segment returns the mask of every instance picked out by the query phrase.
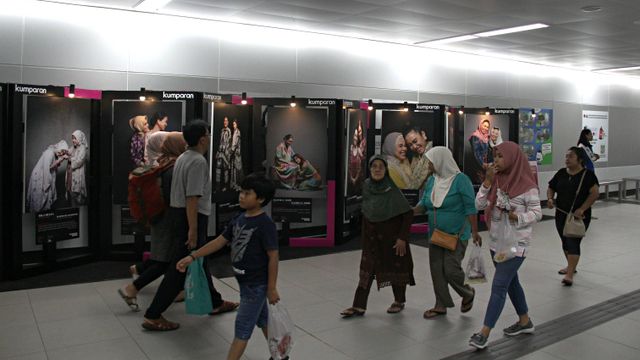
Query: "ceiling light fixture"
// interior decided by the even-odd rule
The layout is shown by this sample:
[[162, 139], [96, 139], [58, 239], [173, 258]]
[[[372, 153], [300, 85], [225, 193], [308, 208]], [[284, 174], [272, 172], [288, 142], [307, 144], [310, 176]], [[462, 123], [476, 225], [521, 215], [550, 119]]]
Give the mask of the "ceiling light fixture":
[[68, 97], [71, 98], [75, 98], [75, 84], [70, 84], [69, 88]]
[[486, 116], [490, 116], [491, 115], [490, 110], [487, 106], [485, 109], [485, 114]]
[[142, 0], [137, 4], [133, 7], [137, 10], [144, 11], [157, 11], [165, 6], [170, 2], [173, 0]]
[[290, 106], [293, 108], [295, 108], [297, 105], [296, 101], [296, 97], [295, 96], [291, 96]]
[[139, 100], [141, 101], [145, 101], [146, 99], [146, 89], [143, 87], [140, 88], [141, 95], [139, 96]]
[[404, 112], [408, 112], [409, 110], [408, 102], [406, 100], [403, 105], [403, 110]]
[[427, 45], [439, 45], [452, 43], [475, 39], [477, 38], [477, 36], [471, 35], [462, 35], [464, 36], [460, 36], [442, 39], [438, 40], [430, 41], [423, 41], [414, 43], [414, 45], [422, 44]]
[[536, 111], [535, 113], [535, 109], [532, 108], [531, 111], [531, 117], [535, 119], [537, 116]]
[[373, 103], [372, 99], [369, 99], [368, 102], [368, 110], [371, 111], [374, 109], [373, 104]]
[[581, 8], [581, 11], [588, 13], [597, 12], [602, 10], [602, 7], [600, 6], [595, 5], [591, 5], [589, 6], [585, 6]]
[[481, 37], [490, 37], [519, 32], [534, 30], [549, 27], [549, 25], [540, 23], [533, 24], [515, 27], [496, 30], [485, 32], [473, 34], [474, 36]]
[[421, 45], [440, 45], [464, 41], [471, 40], [483, 37], [490, 37], [502, 35], [533, 30], [545, 28], [549, 27], [549, 25], [542, 23], [536, 23], [532, 24], [501, 29], [478, 33], [442, 39], [430, 41], [417, 42], [413, 45], [423, 44]]
[[460, 108], [458, 112], [459, 115], [463, 115], [464, 113], [464, 106], [460, 106]]
[[640, 66], [634, 66], [630, 67], [612, 68], [606, 68], [593, 70], [593, 71], [606, 72], [628, 71], [636, 70], [640, 70]]
[[242, 94], [241, 104], [244, 105], [248, 104], [247, 103], [247, 94], [248, 93], [244, 92]]

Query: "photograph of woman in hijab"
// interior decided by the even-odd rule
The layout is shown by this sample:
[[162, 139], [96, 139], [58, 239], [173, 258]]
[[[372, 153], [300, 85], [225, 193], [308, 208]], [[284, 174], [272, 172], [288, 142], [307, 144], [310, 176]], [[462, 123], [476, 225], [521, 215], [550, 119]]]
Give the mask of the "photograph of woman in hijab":
[[64, 161], [69, 158], [68, 152], [69, 146], [65, 140], [62, 140], [57, 143], [50, 145], [45, 149], [34, 167], [29, 178], [26, 196], [26, 211], [35, 213], [50, 210], [58, 198], [56, 183], [58, 169]]
[[404, 137], [400, 132], [392, 132], [385, 137], [382, 148], [382, 154], [388, 164], [389, 175], [395, 184], [399, 189], [408, 189], [412, 181], [412, 177], [411, 166], [407, 156], [407, 149]]
[[67, 198], [71, 203], [71, 207], [78, 207], [86, 204], [87, 196], [87, 188], [85, 171], [87, 161], [89, 154], [89, 148], [86, 136], [81, 130], [77, 130], [72, 133], [72, 142], [73, 146], [68, 153], [68, 161], [65, 181], [67, 193], [66, 194]]
[[314, 168], [312, 164], [301, 155], [296, 153], [293, 157], [294, 162], [298, 165], [298, 170], [295, 188], [301, 191], [307, 191], [320, 190], [322, 183], [322, 178], [318, 171]]
[[279, 185], [286, 189], [295, 189], [297, 176], [299, 169], [299, 165], [294, 161], [293, 157], [295, 153], [292, 146], [294, 139], [293, 135], [288, 134], [283, 137], [283, 140], [276, 148], [274, 161], [272, 169], [272, 174], [275, 180], [279, 180]]
[[327, 138], [328, 110], [324, 108], [291, 108], [287, 106], [264, 109], [266, 122], [267, 170], [278, 189], [280, 196], [303, 196], [289, 191], [304, 192], [322, 191], [325, 189], [328, 157], [328, 142]]
[[229, 121], [227, 117], [224, 118], [223, 127], [220, 133], [220, 142], [215, 156], [216, 164], [216, 185], [218, 191], [227, 191], [230, 187], [231, 165], [231, 145], [232, 135], [231, 130], [229, 127]]
[[488, 164], [489, 136], [489, 131], [491, 127], [491, 122], [486, 118], [481, 120], [481, 122], [473, 133], [469, 138], [469, 142], [473, 151], [474, 157], [477, 165], [484, 169], [486, 168]]
[[180, 131], [185, 122], [186, 116], [186, 102], [169, 100], [161, 101], [142, 101], [126, 99], [112, 99], [112, 105], [111, 120], [113, 125], [112, 150], [113, 204], [128, 205], [128, 179], [129, 173], [138, 167], [145, 166], [156, 166], [159, 155], [159, 146], [167, 134], [164, 132]]
[[489, 141], [489, 148], [487, 154], [487, 163], [492, 165], [493, 161], [493, 149], [497, 146], [503, 142], [501, 131], [499, 127], [493, 127], [491, 130]]
[[361, 188], [365, 173], [366, 149], [367, 144], [365, 134], [362, 125], [362, 120], [358, 119], [356, 127], [353, 130], [353, 134], [348, 151], [348, 165], [347, 169], [348, 177], [347, 194], [352, 195], [359, 195], [361, 192]]
[[242, 148], [242, 142], [241, 133], [237, 119], [234, 119], [232, 123], [233, 130], [230, 151], [230, 174], [231, 178], [230, 181], [232, 190], [240, 191], [240, 184], [244, 178], [242, 155], [241, 146]]
[[134, 167], [141, 167], [146, 165], [145, 154], [145, 149], [147, 133], [149, 132], [148, 121], [147, 116], [143, 115], [139, 115], [132, 117], [129, 121], [129, 126], [133, 132], [130, 142], [130, 158]]

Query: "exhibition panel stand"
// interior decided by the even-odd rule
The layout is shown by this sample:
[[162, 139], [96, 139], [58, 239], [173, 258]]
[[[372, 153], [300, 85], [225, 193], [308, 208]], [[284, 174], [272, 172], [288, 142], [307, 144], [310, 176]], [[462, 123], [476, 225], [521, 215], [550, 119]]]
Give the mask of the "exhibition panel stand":
[[252, 121], [253, 111], [253, 99], [239, 96], [231, 96], [225, 95], [224, 98], [205, 97], [205, 118], [211, 125], [212, 140], [209, 155], [212, 172], [212, 199], [214, 212], [210, 218], [209, 232], [211, 236], [216, 236], [222, 233], [229, 222], [241, 211], [238, 201], [240, 185], [245, 177], [252, 172], [252, 139], [253, 125]]
[[339, 164], [337, 171], [337, 187], [339, 195], [336, 200], [336, 216], [336, 245], [345, 242], [359, 234], [361, 221], [362, 187], [364, 181], [367, 177], [368, 161], [369, 156], [367, 134], [375, 112], [369, 111], [366, 103], [350, 100], [341, 100], [339, 104], [336, 131], [337, 147], [341, 150], [335, 163]]
[[[381, 103], [383, 104], [374, 104], [375, 118], [374, 130], [369, 132], [369, 146], [371, 153], [380, 154], [387, 159], [389, 166], [389, 172], [392, 179], [408, 200], [411, 206], [415, 206], [420, 200], [428, 172], [426, 156], [426, 152], [434, 146], [445, 146], [445, 106], [436, 104]], [[428, 230], [424, 224], [427, 216], [416, 216], [412, 228], [412, 233], [424, 233]]]
[[[181, 131], [186, 122], [196, 119], [205, 119], [205, 97], [209, 102], [222, 101], [222, 96], [197, 92], [179, 91], [153, 91], [142, 89], [138, 91], [104, 91], [103, 96], [101, 130], [101, 145], [104, 151], [100, 159], [100, 167], [101, 177], [100, 188], [105, 200], [101, 204], [100, 213], [104, 218], [100, 225], [100, 253], [111, 259], [130, 260], [141, 259], [143, 252], [148, 250], [149, 228], [139, 224], [130, 214], [127, 198], [129, 173], [137, 167], [146, 165], [151, 162], [144, 150], [146, 139], [157, 131]], [[155, 122], [159, 123], [157, 127], [149, 126]]]
[[10, 176], [6, 177], [3, 186], [11, 190], [5, 199], [7, 220], [12, 226], [6, 230], [9, 239], [7, 259], [9, 263], [9, 278], [17, 278], [52, 271], [69, 266], [89, 262], [96, 257], [98, 248], [99, 198], [98, 185], [98, 160], [101, 156], [98, 141], [98, 125], [100, 117], [100, 91], [72, 89], [73, 96], [69, 96], [70, 89], [62, 87], [15, 84], [9, 84], [8, 89], [8, 106], [7, 147], [11, 155], [8, 159]]
[[[493, 153], [492, 148], [503, 141], [519, 142], [519, 109], [491, 108], [477, 108], [449, 107], [447, 115], [447, 145], [454, 154], [454, 158], [460, 168], [472, 180], [476, 193], [484, 180], [486, 165], [493, 163]], [[478, 219], [480, 223], [484, 222], [484, 213], [480, 212]], [[481, 224], [481, 230], [487, 227]]]
[[[4, 280], [7, 273], [5, 268], [8, 263], [5, 257], [5, 249], [8, 245], [9, 234], [5, 234], [6, 228], [4, 219], [5, 209], [4, 193], [6, 190], [4, 178], [6, 170], [2, 167], [0, 167], [0, 243], [0, 280]], [[10, 154], [5, 147], [7, 132], [6, 117], [6, 99], [7, 85], [0, 83], [0, 151], [6, 155]]]
[[253, 130], [252, 168], [254, 172], [263, 172], [277, 184], [276, 196], [267, 210], [275, 222], [279, 224], [281, 240], [291, 246], [312, 247], [334, 246], [335, 241], [337, 153], [336, 122], [338, 100], [333, 99], [287, 98], [254, 98], [253, 115]]

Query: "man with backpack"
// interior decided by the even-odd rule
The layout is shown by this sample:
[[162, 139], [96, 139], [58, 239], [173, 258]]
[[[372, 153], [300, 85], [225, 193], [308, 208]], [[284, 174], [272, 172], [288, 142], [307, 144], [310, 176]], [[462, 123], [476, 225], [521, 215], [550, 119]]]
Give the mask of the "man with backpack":
[[[152, 303], [146, 311], [142, 328], [153, 331], [167, 331], [179, 328], [179, 324], [166, 320], [162, 315], [183, 288], [186, 274], [177, 271], [176, 266], [177, 261], [186, 256], [193, 250], [207, 243], [207, 233], [208, 217], [211, 212], [211, 182], [208, 163], [204, 156], [209, 149], [211, 138], [207, 123], [201, 120], [196, 120], [188, 123], [183, 130], [183, 135], [189, 147], [177, 160], [174, 166], [171, 190], [169, 215], [173, 220], [172, 235], [176, 242], [176, 248], [173, 259], [155, 296]], [[214, 312], [209, 315], [215, 315], [235, 310], [239, 304], [222, 300], [221, 295], [215, 289], [211, 280], [211, 276], [205, 258], [204, 269], [208, 279]]]

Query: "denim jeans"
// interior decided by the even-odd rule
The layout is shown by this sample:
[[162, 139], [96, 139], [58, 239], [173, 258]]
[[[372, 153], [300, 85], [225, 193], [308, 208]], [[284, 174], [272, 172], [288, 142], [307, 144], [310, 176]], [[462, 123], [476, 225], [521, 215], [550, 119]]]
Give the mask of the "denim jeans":
[[240, 288], [240, 305], [237, 312], [235, 324], [235, 338], [241, 340], [249, 340], [255, 327], [263, 328], [267, 326], [268, 320], [267, 293], [267, 284], [239, 284]]
[[[516, 257], [501, 263], [494, 263], [496, 269], [493, 280], [491, 294], [484, 321], [484, 325], [489, 328], [493, 329], [505, 305], [507, 292], [518, 315], [523, 315], [528, 313], [528, 309], [523, 289], [520, 284], [517, 273], [525, 258], [523, 257]], [[492, 252], [492, 256], [495, 254]]]

